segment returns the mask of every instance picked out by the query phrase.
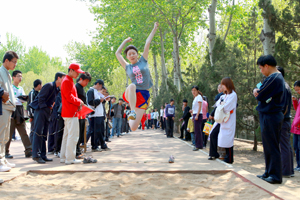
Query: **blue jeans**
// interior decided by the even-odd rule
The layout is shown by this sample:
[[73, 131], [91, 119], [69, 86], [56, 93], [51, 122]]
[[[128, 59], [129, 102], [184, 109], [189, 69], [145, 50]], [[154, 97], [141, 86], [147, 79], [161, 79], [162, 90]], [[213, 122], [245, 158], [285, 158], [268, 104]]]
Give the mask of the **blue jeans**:
[[300, 135], [294, 134], [293, 139], [293, 144], [296, 155], [297, 168], [299, 168], [300, 166]]
[[112, 136], [114, 136], [115, 132], [117, 136], [119, 136], [121, 132], [122, 124], [122, 118], [115, 118], [114, 116], [113, 121]]
[[192, 144], [195, 145], [195, 135], [193, 131], [191, 134], [190, 132], [191, 136]]

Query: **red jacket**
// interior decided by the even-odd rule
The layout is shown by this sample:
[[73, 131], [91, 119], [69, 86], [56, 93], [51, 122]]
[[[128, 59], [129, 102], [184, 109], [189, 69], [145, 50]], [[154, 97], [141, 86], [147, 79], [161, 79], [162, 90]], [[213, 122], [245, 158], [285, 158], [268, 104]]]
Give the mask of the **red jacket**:
[[61, 86], [62, 107], [62, 111], [61, 116], [64, 117], [69, 118], [78, 117], [78, 114], [75, 112], [77, 112], [81, 102], [77, 95], [77, 91], [74, 83], [72, 78], [70, 76], [66, 75], [66, 76], [63, 80]]

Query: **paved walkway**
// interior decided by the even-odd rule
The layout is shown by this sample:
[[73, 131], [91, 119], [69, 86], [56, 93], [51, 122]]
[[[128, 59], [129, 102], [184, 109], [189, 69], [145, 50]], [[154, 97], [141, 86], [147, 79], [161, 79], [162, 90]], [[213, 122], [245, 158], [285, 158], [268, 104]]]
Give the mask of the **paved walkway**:
[[[53, 155], [47, 156], [55, 161], [44, 164], [38, 164], [30, 158], [25, 158], [24, 153], [23, 154], [24, 148], [21, 141], [15, 141], [11, 143], [10, 153], [15, 157], [9, 161], [16, 164], [16, 168], [14, 168], [9, 172], [4, 172], [0, 174], [0, 178], [8, 181], [20, 175], [24, 175], [28, 171], [43, 171], [47, 172], [52, 171], [134, 171], [166, 171], [170, 172], [181, 171], [222, 171], [231, 170], [243, 177], [246, 181], [250, 181], [260, 187], [279, 196], [285, 195], [285, 199], [289, 199], [289, 194], [288, 194], [272, 185], [265, 182], [255, 177], [254, 175], [218, 160], [212, 161], [208, 160], [208, 155], [202, 151], [192, 151], [193, 147], [181, 140], [176, 138], [166, 138], [162, 131], [148, 130], [144, 131], [137, 131], [118, 138], [116, 137], [107, 145], [113, 150], [105, 152], [91, 152], [90, 147], [85, 155], [89, 156], [91, 155], [99, 161], [95, 164], [82, 164], [66, 165], [58, 162], [61, 160]], [[169, 157], [171, 155], [175, 156], [175, 163], [168, 163]]]

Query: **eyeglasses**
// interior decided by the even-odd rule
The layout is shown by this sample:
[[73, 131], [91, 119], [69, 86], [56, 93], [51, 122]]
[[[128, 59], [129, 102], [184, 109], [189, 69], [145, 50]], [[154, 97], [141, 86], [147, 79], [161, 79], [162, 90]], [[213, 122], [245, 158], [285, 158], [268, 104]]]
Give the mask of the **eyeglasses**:
[[15, 64], [17, 64], [17, 61], [9, 61]]

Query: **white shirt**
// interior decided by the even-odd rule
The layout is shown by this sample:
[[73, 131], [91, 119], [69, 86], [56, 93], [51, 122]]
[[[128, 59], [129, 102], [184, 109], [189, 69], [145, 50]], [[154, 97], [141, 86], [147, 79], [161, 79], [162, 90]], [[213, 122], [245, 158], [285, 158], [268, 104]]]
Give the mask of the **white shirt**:
[[21, 86], [17, 87], [14, 85], [13, 84], [13, 89], [14, 95], [16, 99], [15, 98], [16, 104], [17, 105], [23, 105], [21, 104], [27, 101], [20, 100], [19, 98], [16, 98], [22, 95], [25, 95], [25, 93], [22, 87]]
[[[199, 102], [200, 102], [202, 103], [203, 101], [202, 97], [199, 93], [198, 96], [195, 97], [193, 101], [192, 106], [193, 114], [197, 114], [198, 112], [199, 106]], [[202, 104], [201, 104], [200, 113], [198, 114], [202, 114]]]
[[[103, 117], [104, 115], [104, 110], [102, 102], [100, 102], [100, 103], [96, 108], [96, 109], [93, 107], [95, 106], [91, 106], [89, 105], [87, 106], [91, 108], [96, 110], [95, 111], [95, 113], [91, 115], [89, 116], [91, 117]], [[94, 91], [94, 98], [95, 100], [98, 99], [104, 98], [104, 95], [99, 92], [95, 89], [93, 87]]]
[[159, 115], [159, 113], [157, 111], [153, 113], [153, 119], [158, 119]]
[[164, 115], [164, 109], [160, 109], [160, 117], [163, 117]]

